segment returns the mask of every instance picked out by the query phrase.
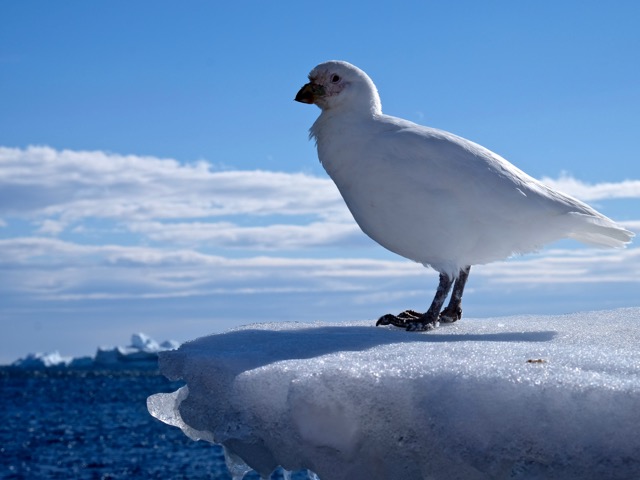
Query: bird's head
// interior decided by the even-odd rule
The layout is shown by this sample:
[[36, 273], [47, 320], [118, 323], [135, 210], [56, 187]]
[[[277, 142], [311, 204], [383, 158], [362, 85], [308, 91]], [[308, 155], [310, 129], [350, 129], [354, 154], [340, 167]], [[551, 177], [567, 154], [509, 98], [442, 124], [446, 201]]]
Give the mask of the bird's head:
[[381, 103], [376, 87], [366, 73], [353, 65], [343, 61], [328, 61], [315, 67], [309, 74], [309, 83], [305, 84], [297, 93], [295, 100], [302, 103], [315, 104], [324, 111], [329, 110], [345, 109], [352, 112], [359, 112], [377, 114], [381, 113]]

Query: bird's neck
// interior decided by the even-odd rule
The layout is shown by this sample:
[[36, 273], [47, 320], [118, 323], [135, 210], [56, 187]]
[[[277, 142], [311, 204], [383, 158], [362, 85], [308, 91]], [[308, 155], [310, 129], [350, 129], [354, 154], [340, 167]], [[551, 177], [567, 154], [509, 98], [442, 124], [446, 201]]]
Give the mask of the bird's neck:
[[317, 144], [321, 143], [327, 138], [341, 137], [349, 132], [358, 131], [358, 126], [364, 125], [371, 122], [376, 118], [377, 114], [369, 111], [347, 111], [336, 109], [328, 109], [322, 111], [321, 115], [319, 116], [310, 129], [310, 138], [314, 138]]
[[369, 115], [336, 114], [325, 110], [310, 129], [310, 136], [315, 139], [319, 159], [325, 169], [340, 188], [345, 179], [357, 174], [353, 169], [367, 159], [362, 154], [363, 149], [370, 143], [372, 134], [378, 130], [376, 126], [376, 116]]

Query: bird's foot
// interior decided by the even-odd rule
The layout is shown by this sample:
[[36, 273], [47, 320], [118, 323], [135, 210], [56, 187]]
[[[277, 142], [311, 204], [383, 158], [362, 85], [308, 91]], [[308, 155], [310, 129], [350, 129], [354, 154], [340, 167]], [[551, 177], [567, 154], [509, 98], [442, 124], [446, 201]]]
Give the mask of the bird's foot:
[[386, 325], [392, 325], [401, 328], [407, 328], [407, 323], [415, 321], [420, 318], [422, 314], [413, 310], [406, 310], [398, 315], [388, 314], [384, 315], [378, 319], [375, 326]]
[[435, 329], [440, 325], [438, 319], [432, 320], [428, 318], [421, 319], [415, 320], [417, 321], [408, 322], [406, 328], [407, 331], [418, 331], [416, 332], [425, 331], [429, 331]]
[[447, 307], [441, 312], [439, 317], [439, 321], [443, 323], [452, 323], [457, 321], [461, 319], [462, 315], [462, 309], [459, 305], [457, 308]]
[[392, 325], [410, 331], [428, 331], [438, 327], [439, 323], [437, 318], [433, 319], [424, 314], [411, 310], [407, 310], [397, 315], [387, 314], [379, 318], [375, 326], [386, 325]]

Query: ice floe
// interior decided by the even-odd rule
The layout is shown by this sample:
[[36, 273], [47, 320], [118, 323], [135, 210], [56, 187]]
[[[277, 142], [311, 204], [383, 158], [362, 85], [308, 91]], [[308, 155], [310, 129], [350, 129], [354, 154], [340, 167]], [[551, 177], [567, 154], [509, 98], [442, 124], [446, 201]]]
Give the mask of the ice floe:
[[186, 385], [174, 393], [152, 395], [147, 402], [150, 413], [164, 422], [181, 428], [189, 437], [223, 444], [236, 472], [243, 472], [243, 462], [265, 477], [279, 465], [288, 470], [310, 469], [322, 479], [527, 478], [563, 479], [640, 478], [640, 308], [552, 316], [522, 316], [463, 320], [427, 333], [406, 332], [392, 327], [373, 327], [371, 322], [332, 324], [277, 323], [252, 325], [185, 343], [179, 349], [160, 353], [160, 369], [169, 379], [186, 381]]

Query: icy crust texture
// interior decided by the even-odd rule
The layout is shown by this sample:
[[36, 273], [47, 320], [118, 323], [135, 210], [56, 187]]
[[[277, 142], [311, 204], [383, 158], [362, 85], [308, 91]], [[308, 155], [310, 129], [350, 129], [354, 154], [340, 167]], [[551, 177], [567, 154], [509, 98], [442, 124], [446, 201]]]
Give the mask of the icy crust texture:
[[374, 327], [369, 323], [333, 324], [260, 324], [195, 340], [174, 351], [160, 353], [161, 371], [171, 379], [184, 379], [188, 385], [173, 394], [160, 394], [149, 397], [149, 412], [169, 424], [179, 426], [189, 437], [217, 442], [264, 476], [280, 465], [288, 470], [311, 469], [322, 479], [446, 479], [526, 478], [565, 479], [640, 478], [640, 308], [547, 317], [516, 317], [493, 319], [470, 319], [424, 334]]

